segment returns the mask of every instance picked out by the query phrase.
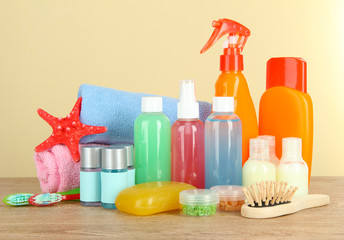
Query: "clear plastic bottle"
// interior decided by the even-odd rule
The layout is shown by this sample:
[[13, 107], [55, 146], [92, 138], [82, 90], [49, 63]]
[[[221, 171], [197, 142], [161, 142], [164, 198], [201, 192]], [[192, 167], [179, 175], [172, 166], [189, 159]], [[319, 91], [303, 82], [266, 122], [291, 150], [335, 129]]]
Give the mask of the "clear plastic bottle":
[[218, 77], [215, 86], [215, 96], [227, 96], [234, 97], [235, 105], [234, 113], [239, 117], [242, 123], [242, 167], [248, 158], [249, 152], [249, 139], [254, 138], [258, 136], [258, 131], [257, 116], [246, 78], [243, 72], [244, 68], [242, 52], [250, 35], [250, 30], [241, 24], [235, 21], [225, 18], [213, 21], [212, 25], [214, 29], [213, 33], [208, 41], [201, 51], [203, 53], [213, 46], [216, 41], [225, 36], [226, 39], [223, 44], [223, 55], [220, 56], [220, 69], [221, 73]]
[[255, 139], [250, 139], [250, 156], [248, 160], [244, 165], [243, 170], [243, 186], [248, 186], [262, 181], [271, 180], [276, 181], [276, 169], [273, 163], [269, 161], [269, 141], [265, 139], [253, 138]]
[[242, 185], [242, 137], [241, 139], [242, 127], [241, 122], [238, 116], [233, 113], [234, 109], [234, 101], [233, 97], [213, 97], [213, 113], [207, 118], [205, 126], [205, 188], [209, 188], [218, 185]]
[[297, 138], [292, 137], [288, 138], [282, 138], [282, 157], [279, 165], [277, 169], [277, 181], [287, 181], [289, 186], [297, 186], [300, 188], [295, 192], [295, 197], [307, 195], [308, 193], [308, 167], [306, 163], [302, 157], [302, 138]]
[[148, 182], [161, 181], [171, 181], [171, 125], [169, 119], [162, 112], [162, 97], [143, 97], [141, 109], [142, 113], [136, 118], [134, 126], [134, 141], [136, 165], [136, 174], [135, 179], [137, 184]]
[[199, 105], [195, 97], [195, 89], [193, 80], [182, 80], [180, 83], [180, 99], [178, 105], [178, 120], [173, 125], [171, 131], [171, 156], [172, 176], [171, 174], [172, 181], [188, 183], [198, 188], [204, 188], [204, 131], [204, 124], [199, 119]]
[[269, 142], [269, 160], [275, 165], [276, 169], [279, 164], [279, 160], [277, 156], [276, 157], [275, 146], [275, 136], [267, 135], [261, 135], [257, 137], [260, 139], [267, 139]]

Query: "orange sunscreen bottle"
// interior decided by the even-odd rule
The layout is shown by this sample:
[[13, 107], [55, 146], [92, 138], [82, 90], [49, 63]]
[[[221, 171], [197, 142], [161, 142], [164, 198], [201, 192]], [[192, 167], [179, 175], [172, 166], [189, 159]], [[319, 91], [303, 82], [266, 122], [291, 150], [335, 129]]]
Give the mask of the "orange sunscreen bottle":
[[250, 34], [250, 30], [239, 23], [228, 19], [220, 19], [217, 21], [213, 21], [212, 25], [215, 29], [211, 37], [201, 51], [202, 54], [209, 49], [214, 43], [224, 35], [228, 35], [228, 39], [224, 42], [224, 54], [220, 56], [220, 69], [221, 73], [219, 76], [215, 85], [215, 96], [219, 97], [224, 96], [234, 97], [234, 104], [235, 106], [234, 113], [239, 116], [242, 123], [242, 167], [248, 159], [249, 153], [249, 139], [258, 137], [258, 129], [257, 118], [253, 102], [251, 97], [246, 79], [243, 73], [243, 56], [241, 53]]
[[311, 98], [307, 91], [306, 66], [306, 61], [300, 58], [287, 57], [271, 58], [267, 63], [267, 72], [266, 91], [262, 96], [260, 101], [259, 116], [259, 135], [270, 135], [275, 136], [276, 142], [276, 156], [281, 159], [282, 149], [282, 138], [295, 137], [302, 139], [302, 156], [308, 166], [310, 179], [312, 160], [313, 132], [313, 107]]

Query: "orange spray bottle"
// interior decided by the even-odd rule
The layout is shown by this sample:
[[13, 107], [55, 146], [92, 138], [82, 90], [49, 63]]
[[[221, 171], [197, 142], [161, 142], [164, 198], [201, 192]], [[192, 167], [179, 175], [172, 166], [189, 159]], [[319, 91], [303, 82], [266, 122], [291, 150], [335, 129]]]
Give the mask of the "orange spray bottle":
[[308, 167], [309, 180], [310, 180], [312, 161], [313, 137], [313, 106], [311, 98], [307, 91], [306, 61], [301, 58], [289, 57], [281, 57], [277, 58], [271, 58], [267, 63], [266, 92], [261, 96], [259, 111], [259, 135], [271, 135], [275, 136], [276, 142], [276, 156], [281, 159], [282, 151], [282, 138], [295, 137], [302, 139], [302, 156]]
[[241, 53], [250, 34], [250, 30], [239, 23], [228, 19], [220, 19], [217, 21], [213, 21], [212, 25], [215, 29], [208, 41], [201, 51], [202, 54], [209, 49], [214, 43], [224, 35], [228, 35], [228, 39], [225, 41], [224, 48], [224, 54], [220, 56], [220, 69], [221, 73], [219, 76], [215, 85], [215, 96], [225, 96], [234, 97], [234, 103], [235, 107], [234, 111], [239, 117], [242, 122], [242, 164], [243, 166], [248, 159], [249, 151], [249, 139], [254, 138], [258, 136], [258, 129], [257, 118], [253, 102], [251, 97], [246, 79], [243, 73], [243, 56]]

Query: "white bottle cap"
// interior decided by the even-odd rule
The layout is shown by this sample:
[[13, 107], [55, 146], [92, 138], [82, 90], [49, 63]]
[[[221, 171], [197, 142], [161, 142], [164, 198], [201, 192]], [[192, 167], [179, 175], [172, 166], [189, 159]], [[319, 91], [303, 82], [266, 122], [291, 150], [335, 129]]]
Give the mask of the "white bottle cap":
[[293, 137], [289, 137], [287, 138], [283, 138], [282, 141], [282, 158], [298, 158], [301, 156], [302, 152], [302, 139], [300, 138]]
[[213, 111], [216, 112], [234, 112], [234, 98], [232, 97], [213, 97]]
[[178, 110], [177, 115], [178, 119], [193, 118], [199, 118], [199, 105], [197, 101], [196, 103], [195, 91], [194, 80], [181, 80], [180, 83], [180, 94], [179, 101], [177, 107]]
[[142, 97], [141, 104], [141, 111], [144, 112], [162, 112], [163, 107], [162, 104], [162, 98], [160, 97]]
[[269, 141], [266, 139], [257, 138], [254, 138], [250, 139], [250, 154], [249, 158], [251, 159], [258, 160], [269, 160]]
[[269, 149], [270, 153], [275, 153], [275, 136], [267, 135], [261, 135], [257, 137], [257, 138], [261, 139], [265, 139], [269, 141]]

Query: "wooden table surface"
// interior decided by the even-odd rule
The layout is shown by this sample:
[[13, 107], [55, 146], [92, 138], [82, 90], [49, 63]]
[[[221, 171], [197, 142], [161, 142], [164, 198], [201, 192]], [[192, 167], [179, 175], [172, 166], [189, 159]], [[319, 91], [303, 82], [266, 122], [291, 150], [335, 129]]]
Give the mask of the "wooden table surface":
[[66, 202], [47, 207], [36, 207], [32, 206], [22, 207], [10, 207], [2, 203], [2, 198], [9, 194], [21, 192], [36, 193], [41, 192], [36, 178], [0, 178], [0, 239], [46, 239], [53, 240], [84, 239], [183, 239], [313, 239], [344, 239], [344, 177], [313, 177], [310, 186], [310, 193], [328, 194], [331, 199], [330, 205], [307, 210], [291, 215], [270, 219], [248, 219], [241, 217], [240, 213], [223, 213], [213, 217], [187, 217], [179, 215], [177, 211], [141, 217], [121, 213], [117, 210], [108, 210], [101, 207], [82, 207], [79, 202]]

